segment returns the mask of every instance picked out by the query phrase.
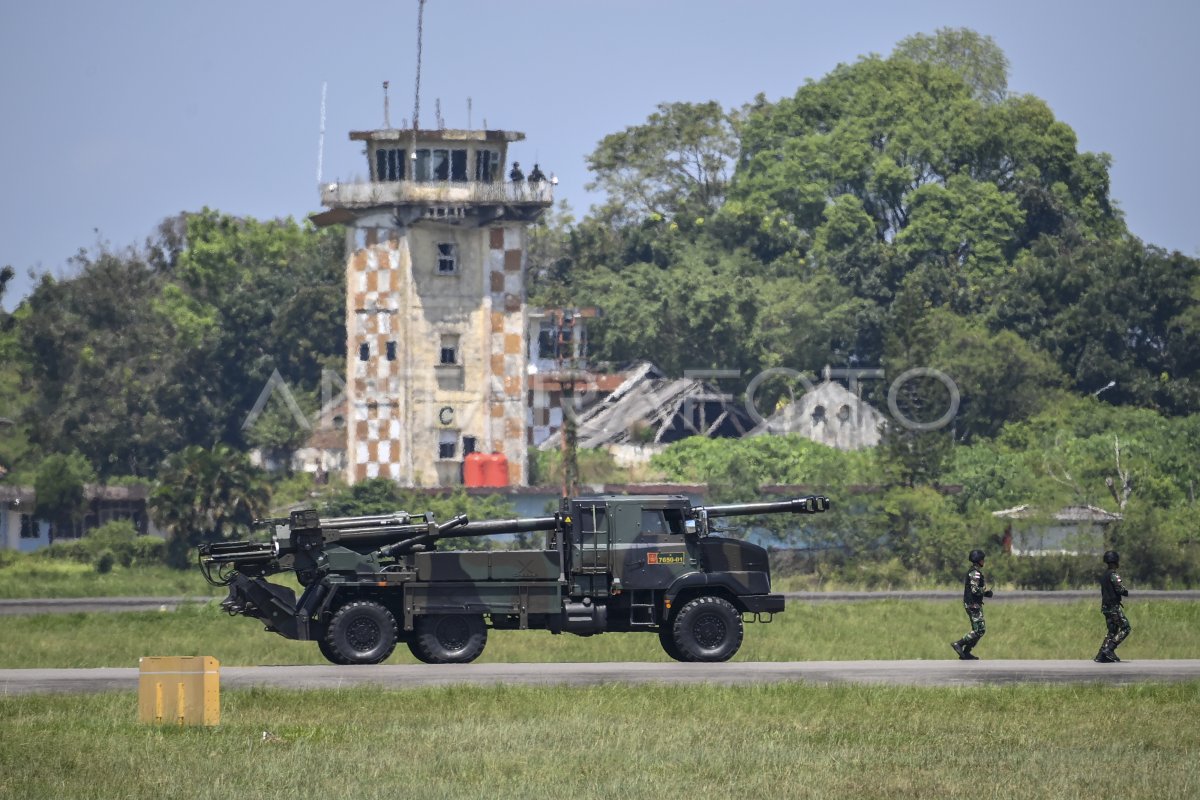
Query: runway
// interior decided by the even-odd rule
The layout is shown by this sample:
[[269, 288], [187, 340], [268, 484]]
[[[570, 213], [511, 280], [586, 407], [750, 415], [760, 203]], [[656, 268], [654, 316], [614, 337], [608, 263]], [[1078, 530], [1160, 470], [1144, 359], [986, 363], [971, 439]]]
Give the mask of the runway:
[[[961, 687], [1023, 683], [1101, 683], [1120, 686], [1148, 682], [1164, 682], [1200, 679], [1200, 659], [1127, 661], [1117, 664], [1098, 664], [1086, 660], [900, 661], [733, 662], [709, 664], [639, 662], [431, 665], [225, 667], [220, 669], [220, 685], [227, 689], [266, 687], [294, 689], [325, 689], [369, 685], [392, 690], [461, 684], [484, 685], [593, 686], [607, 684], [695, 684], [744, 685], [793, 681], [822, 685], [850, 684]], [[91, 669], [0, 669], [0, 699], [7, 695], [66, 692], [135, 691], [138, 685], [138, 668], [99, 668]]]

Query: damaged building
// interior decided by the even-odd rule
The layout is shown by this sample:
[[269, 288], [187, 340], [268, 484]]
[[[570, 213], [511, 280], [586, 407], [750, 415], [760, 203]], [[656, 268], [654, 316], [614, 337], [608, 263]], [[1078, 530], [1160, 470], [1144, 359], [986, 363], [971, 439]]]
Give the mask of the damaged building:
[[[581, 448], [602, 448], [611, 451], [619, 464], [644, 460], [670, 443], [695, 435], [717, 438], [734, 438], [744, 436], [753, 427], [750, 416], [735, 398], [707, 382], [694, 377], [670, 378], [648, 361], [626, 372], [625, 380], [603, 399], [580, 412], [576, 426], [576, 443]], [[557, 431], [539, 445], [542, 451], [561, 447], [561, 431]]]
[[831, 379], [826, 369], [826, 376], [822, 382], [793, 401], [785, 405], [766, 418], [750, 431], [749, 436], [799, 434], [818, 443], [842, 450], [856, 450], [875, 446], [879, 444], [886, 419], [883, 414], [841, 384]]

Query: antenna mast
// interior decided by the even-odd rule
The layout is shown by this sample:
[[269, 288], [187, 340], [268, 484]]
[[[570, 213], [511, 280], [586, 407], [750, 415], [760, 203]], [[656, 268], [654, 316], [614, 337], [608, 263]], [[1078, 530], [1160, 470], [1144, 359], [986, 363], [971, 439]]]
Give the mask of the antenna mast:
[[317, 179], [318, 186], [321, 184], [323, 175], [323, 155], [326, 119], [326, 102], [327, 80], [322, 85], [320, 109], [319, 144], [318, 152]]
[[415, 85], [414, 96], [413, 129], [415, 132], [419, 127], [420, 89], [422, 51], [423, 11], [426, 0], [418, 0], [417, 46], [417, 55]]

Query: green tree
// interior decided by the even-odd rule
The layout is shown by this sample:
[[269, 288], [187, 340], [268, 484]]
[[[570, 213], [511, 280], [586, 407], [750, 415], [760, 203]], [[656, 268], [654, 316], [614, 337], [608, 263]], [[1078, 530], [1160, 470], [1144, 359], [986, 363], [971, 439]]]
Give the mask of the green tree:
[[56, 534], [70, 536], [81, 523], [86, 508], [85, 487], [96, 480], [96, 473], [87, 459], [77, 452], [66, 454], [53, 454], [42, 460], [38, 467], [34, 484], [37, 499], [34, 511], [37, 518], [48, 520], [52, 523]]
[[987, 535], [971, 529], [966, 520], [955, 512], [952, 501], [940, 493], [928, 487], [913, 488], [895, 488], [884, 494], [868, 513], [876, 529], [885, 532], [888, 553], [896, 555], [908, 569], [926, 574], [935, 574], [947, 579], [959, 572], [965, 555], [972, 547], [983, 545]]
[[[264, 385], [277, 368], [296, 394], [316, 395], [324, 369], [343, 370], [345, 345], [342, 240], [338, 231], [320, 231], [289, 221], [257, 222], [206, 211], [165, 220], [146, 247], [117, 252], [102, 248], [95, 255], [82, 251], [73, 260], [74, 277], [58, 281], [45, 275], [17, 316], [12, 346], [24, 356], [21, 379], [28, 401], [19, 421], [28, 426], [33, 444], [45, 451], [80, 450], [104, 477], [119, 475], [153, 476], [166, 456], [188, 446], [218, 442], [245, 447], [243, 424]], [[5, 391], [5, 371], [0, 369], [0, 398]]]
[[586, 161], [595, 178], [586, 188], [604, 190], [609, 196], [601, 215], [613, 221], [627, 223], [653, 216], [684, 224], [693, 224], [719, 208], [724, 198], [731, 168], [738, 151], [737, 117], [714, 101], [705, 103], [661, 103], [644, 123], [604, 137]]
[[4, 266], [0, 271], [0, 481], [7, 480], [14, 481], [22, 478], [21, 471], [28, 468], [34, 460], [28, 437], [28, 424], [23, 421], [29, 401], [27, 392], [23, 390], [22, 371], [27, 368], [27, 359], [20, 344], [17, 332], [21, 320], [28, 316], [28, 309], [20, 306], [13, 315], [3, 311], [3, 299], [8, 284], [16, 274], [11, 266]]
[[246, 534], [254, 520], [263, 517], [268, 510], [269, 492], [264, 474], [250, 464], [246, 456], [226, 445], [217, 445], [210, 450], [193, 444], [169, 458], [161, 471], [150, 499], [150, 509], [156, 521], [168, 534], [168, 560], [174, 567], [183, 568], [192, 564], [193, 548], [204, 542], [216, 542]]
[[915, 34], [900, 41], [893, 50], [893, 57], [908, 58], [918, 62], [933, 63], [948, 67], [961, 75], [978, 100], [988, 103], [998, 103], [1007, 97], [1008, 59], [992, 38], [965, 28], [939, 28], [933, 35]]
[[[902, 313], [888, 340], [888, 355], [885, 361], [886, 373], [896, 379], [912, 368], [932, 368], [943, 374], [957, 396], [957, 410], [948, 426], [957, 440], [968, 442], [979, 436], [994, 437], [1006, 423], [1026, 419], [1038, 411], [1049, 390], [1063, 386], [1066, 380], [1050, 357], [1032, 347], [1011, 331], [990, 332], [978, 317], [961, 317], [945, 308], [926, 309], [921, 301], [921, 315], [915, 318]], [[955, 399], [938, 391], [945, 400], [942, 410], [948, 409]]]
[[645, 359], [652, 355], [653, 361], [668, 374], [677, 375], [688, 369], [736, 369], [747, 363], [752, 342], [749, 334], [758, 311], [758, 294], [752, 281], [743, 278], [749, 268], [742, 253], [725, 253], [698, 245], [684, 244], [666, 256], [664, 265], [646, 262], [633, 263], [614, 269], [598, 268], [576, 280], [578, 304], [602, 308], [604, 316], [588, 325], [591, 345], [603, 359], [619, 363]]
[[798, 434], [758, 436], [740, 439], [710, 439], [696, 435], [673, 443], [651, 458], [651, 465], [665, 474], [668, 479], [686, 483], [708, 484], [722, 501], [745, 500], [747, 491], [754, 492], [764, 484], [800, 484], [825, 492], [835, 492], [852, 484], [873, 482], [873, 459], [869, 451], [843, 451], [815, 442]]
[[78, 276], [61, 282], [45, 275], [25, 303], [28, 310], [17, 327], [17, 346], [26, 354], [24, 382], [30, 397], [22, 417], [35, 443], [45, 451], [79, 450], [103, 476], [115, 474], [147, 475], [165, 454], [182, 443], [180, 427], [170, 418], [162, 398], [175, 390], [171, 378], [175, 354], [166, 348], [166, 329], [148, 310], [161, 290], [164, 277], [135, 253], [101, 252], [93, 257], [82, 251], [72, 261]]
[[1131, 237], [1097, 242], [1045, 238], [1015, 260], [1012, 280], [998, 294], [990, 314], [994, 326], [1008, 328], [1051, 353], [1064, 373], [1072, 377], [1076, 391], [1103, 392], [1104, 400], [1155, 407], [1169, 413], [1184, 414], [1200, 410], [1200, 357], [1197, 353], [1196, 300], [1200, 261], [1145, 245]]
[[171, 322], [173, 344], [192, 355], [181, 367], [176, 381], [193, 388], [204, 404], [193, 413], [203, 421], [188, 441], [198, 442], [217, 440], [236, 445], [243, 444], [242, 425], [266, 383], [276, 368], [293, 389], [315, 393], [319, 388], [322, 370], [343, 371], [345, 347], [343, 239], [339, 228], [320, 230], [288, 220], [260, 221], [236, 218], [206, 209], [186, 217], [186, 248], [180, 253], [175, 270], [184, 302], [163, 304], [161, 311]]

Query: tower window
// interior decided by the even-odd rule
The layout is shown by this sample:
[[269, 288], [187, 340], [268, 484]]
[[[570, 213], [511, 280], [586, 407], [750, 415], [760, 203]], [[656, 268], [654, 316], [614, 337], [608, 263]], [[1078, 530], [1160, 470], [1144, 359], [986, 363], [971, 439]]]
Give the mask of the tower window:
[[434, 149], [432, 152], [432, 174], [433, 180], [440, 181], [445, 181], [449, 179], [449, 151], [445, 149]]
[[500, 170], [500, 163], [499, 152], [494, 150], [478, 150], [475, 154], [475, 180], [481, 182], [494, 182]]
[[438, 458], [444, 460], [453, 459], [456, 457], [457, 449], [458, 431], [452, 430], [443, 430], [439, 432], [438, 451]]
[[465, 182], [467, 179], [467, 151], [463, 148], [450, 151], [451, 160], [450, 163], [450, 180], [454, 181]]
[[370, 349], [368, 343], [363, 343], [359, 345], [359, 361], [368, 361], [370, 354]]
[[416, 155], [413, 173], [414, 180], [419, 182], [456, 180], [461, 181], [466, 181], [466, 172], [467, 154], [466, 150], [431, 149], [421, 148], [414, 151]]
[[388, 361], [396, 361], [396, 341], [388, 341], [386, 344], [386, 357]]
[[457, 249], [455, 243], [437, 243], [437, 272], [440, 274], [453, 274], [457, 272]]
[[459, 337], [456, 335], [444, 335], [441, 337], [440, 354], [440, 364], [447, 365], [459, 364]]
[[405, 149], [389, 148], [376, 149], [376, 181], [398, 181], [405, 179], [405, 163], [407, 154]]

